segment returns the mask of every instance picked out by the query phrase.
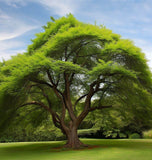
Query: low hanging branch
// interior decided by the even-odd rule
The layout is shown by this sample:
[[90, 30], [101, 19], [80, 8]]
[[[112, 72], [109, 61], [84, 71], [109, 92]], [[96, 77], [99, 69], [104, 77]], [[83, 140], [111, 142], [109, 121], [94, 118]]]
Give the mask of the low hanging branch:
[[38, 105], [45, 109], [51, 113], [53, 111], [51, 109], [42, 103], [40, 102], [34, 101], [30, 101], [32, 102], [28, 102], [20, 106], [21, 107], [29, 105]]
[[[21, 107], [23, 107], [29, 105], [38, 105], [45, 109], [46, 110], [50, 112], [48, 113], [51, 113], [53, 120], [55, 123], [60, 123], [60, 119], [57, 113], [55, 113], [52, 109], [45, 105], [41, 102], [33, 101], [29, 102], [28, 102], [20, 106]], [[59, 127], [59, 126], [58, 125], [58, 127]]]
[[43, 80], [34, 79], [30, 80], [30, 81], [40, 84], [44, 84], [50, 87], [51, 88], [53, 88], [53, 86], [47, 82]]

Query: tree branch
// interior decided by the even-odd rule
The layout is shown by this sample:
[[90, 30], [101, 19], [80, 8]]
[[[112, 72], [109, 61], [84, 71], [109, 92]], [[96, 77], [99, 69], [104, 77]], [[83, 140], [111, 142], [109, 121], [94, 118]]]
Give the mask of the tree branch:
[[51, 112], [53, 123], [54, 121], [55, 126], [59, 127], [58, 128], [61, 126], [57, 125], [57, 123], [60, 124], [60, 119], [58, 115], [56, 114], [58, 113], [56, 113], [50, 108], [45, 105], [41, 102], [33, 101], [29, 102], [28, 102], [20, 106], [21, 107], [29, 105], [38, 105], [45, 109], [45, 110], [49, 111], [50, 114]]
[[36, 79], [30, 81], [40, 84], [44, 84], [50, 87], [51, 88], [53, 88], [53, 86], [45, 81]]
[[75, 121], [76, 117], [73, 110], [72, 105], [70, 93], [70, 88], [69, 75], [66, 73], [64, 73], [65, 86], [64, 95], [63, 93], [64, 97], [65, 106], [67, 109], [69, 114], [72, 121]]
[[86, 94], [82, 96], [77, 99], [74, 105], [74, 111], [76, 108], [76, 106], [78, 102], [86, 96], [89, 94]]
[[50, 108], [45, 105], [41, 102], [34, 101], [28, 102], [18, 107], [23, 107], [29, 105], [38, 105], [45, 109], [51, 113], [52, 112]]
[[111, 105], [109, 106], [103, 106], [93, 107], [89, 108], [89, 112], [93, 111], [98, 109], [98, 110], [106, 108], [111, 108], [113, 106]]
[[[38, 84], [33, 84], [29, 86], [29, 90], [31, 90], [32, 87], [38, 87], [41, 91], [41, 92], [48, 102], [50, 109], [51, 107], [51, 102], [48, 96], [44, 91], [44, 89]], [[36, 93], [38, 93], [37, 91]], [[31, 93], [31, 92], [30, 91], [30, 93]], [[35, 92], [34, 91], [34, 93], [35, 93]]]
[[[54, 83], [52, 78], [48, 70], [47, 69], [47, 74], [49, 79], [53, 86], [52, 87], [52, 88], [54, 91], [57, 97], [63, 102], [63, 94], [61, 93], [62, 92], [57, 89], [57, 85]], [[58, 84], [58, 83], [57, 82], [57, 84]]]
[[49, 79], [53, 86], [56, 86], [55, 83], [54, 83], [50, 73], [48, 69], [46, 72], [47, 72], [47, 75]]
[[[94, 110], [98, 108], [93, 109], [92, 107], [91, 109], [91, 99], [93, 95], [97, 92], [101, 90], [100, 88], [99, 90], [100, 83], [105, 81], [105, 77], [104, 79], [99, 79], [98, 77], [98, 79], [90, 84], [90, 89], [87, 95], [85, 102], [84, 110], [82, 112], [78, 117], [78, 121], [79, 125], [81, 122], [87, 115], [90, 111], [90, 110]], [[96, 86], [94, 90], [94, 88], [95, 84]]]

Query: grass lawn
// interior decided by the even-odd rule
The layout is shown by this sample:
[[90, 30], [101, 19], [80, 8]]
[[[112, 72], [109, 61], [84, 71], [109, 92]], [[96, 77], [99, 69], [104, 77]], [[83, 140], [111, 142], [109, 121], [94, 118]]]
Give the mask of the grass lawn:
[[143, 140], [145, 139], [137, 140], [108, 140], [88, 139], [84, 139], [83, 142], [92, 146], [87, 149], [75, 150], [67, 150], [59, 148], [65, 143], [63, 142], [33, 142], [13, 143], [0, 143], [0, 160], [152, 160], [152, 140]]

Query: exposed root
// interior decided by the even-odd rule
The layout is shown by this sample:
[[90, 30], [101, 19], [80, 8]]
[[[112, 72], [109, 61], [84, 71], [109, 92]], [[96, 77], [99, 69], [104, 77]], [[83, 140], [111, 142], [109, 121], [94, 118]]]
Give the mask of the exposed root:
[[88, 147], [88, 145], [84, 144], [80, 141], [76, 142], [78, 143], [69, 143], [67, 142], [64, 146], [64, 148], [69, 148], [76, 149], [80, 149]]

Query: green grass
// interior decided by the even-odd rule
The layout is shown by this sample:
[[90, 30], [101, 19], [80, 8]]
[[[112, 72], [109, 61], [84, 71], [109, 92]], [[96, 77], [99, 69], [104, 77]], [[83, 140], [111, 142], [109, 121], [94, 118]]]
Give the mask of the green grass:
[[0, 143], [0, 160], [152, 160], [152, 140], [147, 140], [143, 139], [139, 140], [106, 140], [88, 139], [84, 139], [83, 142], [90, 145], [94, 146], [95, 145], [96, 147], [87, 149], [75, 150], [67, 150], [59, 148], [65, 143], [63, 142], [36, 142], [14, 143]]

